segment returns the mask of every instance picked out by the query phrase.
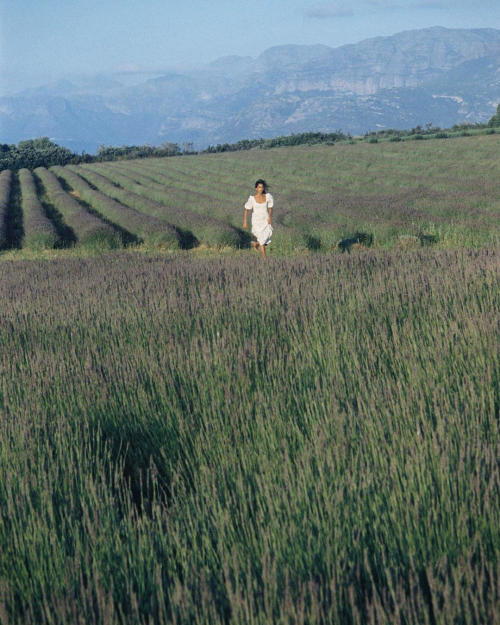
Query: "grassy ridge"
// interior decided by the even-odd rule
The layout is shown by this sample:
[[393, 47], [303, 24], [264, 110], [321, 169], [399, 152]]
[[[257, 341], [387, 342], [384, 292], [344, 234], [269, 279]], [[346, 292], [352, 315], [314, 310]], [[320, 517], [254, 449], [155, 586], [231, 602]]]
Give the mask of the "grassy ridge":
[[0, 346], [2, 353], [0, 384], [0, 614], [5, 622], [229, 622], [497, 622], [500, 608], [498, 590], [500, 487], [500, 252], [487, 247], [479, 251], [368, 252], [362, 255], [269, 259], [266, 267], [257, 257], [196, 260], [186, 252], [163, 258], [115, 252], [96, 259], [70, 259], [48, 263], [5, 263], [0, 276], [0, 291], [11, 295], [0, 301]]

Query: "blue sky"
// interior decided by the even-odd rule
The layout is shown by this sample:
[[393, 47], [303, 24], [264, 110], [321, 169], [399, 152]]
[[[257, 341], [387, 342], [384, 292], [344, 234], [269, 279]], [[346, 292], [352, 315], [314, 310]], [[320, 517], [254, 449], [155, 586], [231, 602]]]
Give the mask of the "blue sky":
[[500, 28], [500, 0], [359, 0], [328, 2], [309, 2], [302, 0], [216, 0], [77, 0], [0, 0], [0, 92], [4, 94], [76, 73], [125, 72], [130, 76], [143, 70], [161, 70], [168, 67], [200, 64], [231, 54], [256, 56], [271, 46], [285, 44], [324, 44], [334, 47], [371, 37], [438, 25], [450, 28]]

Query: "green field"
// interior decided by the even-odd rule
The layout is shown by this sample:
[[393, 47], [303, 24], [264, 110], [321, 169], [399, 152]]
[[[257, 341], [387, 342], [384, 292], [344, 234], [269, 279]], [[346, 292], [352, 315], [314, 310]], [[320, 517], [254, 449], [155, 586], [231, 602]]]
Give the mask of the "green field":
[[[494, 623], [500, 621], [500, 228], [499, 135], [448, 140], [304, 147], [42, 169], [0, 175], [0, 355], [0, 623]], [[241, 230], [243, 205], [260, 176], [272, 185], [275, 231], [266, 263], [248, 247], [248, 234]]]

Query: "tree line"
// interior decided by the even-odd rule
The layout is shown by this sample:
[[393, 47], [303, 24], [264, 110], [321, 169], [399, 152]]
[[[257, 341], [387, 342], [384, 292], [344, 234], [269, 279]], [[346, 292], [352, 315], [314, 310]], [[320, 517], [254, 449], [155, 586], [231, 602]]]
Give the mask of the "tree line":
[[84, 153], [79, 154], [55, 143], [47, 137], [38, 138], [20, 141], [17, 145], [13, 144], [0, 144], [0, 171], [7, 169], [15, 171], [25, 168], [31, 170], [41, 167], [49, 168], [56, 165], [79, 164], [153, 157], [167, 157], [188, 154], [195, 154], [193, 143], [187, 142], [180, 145], [176, 143], [166, 142], [158, 146], [144, 145], [120, 146], [122, 147], [100, 145], [96, 155]]

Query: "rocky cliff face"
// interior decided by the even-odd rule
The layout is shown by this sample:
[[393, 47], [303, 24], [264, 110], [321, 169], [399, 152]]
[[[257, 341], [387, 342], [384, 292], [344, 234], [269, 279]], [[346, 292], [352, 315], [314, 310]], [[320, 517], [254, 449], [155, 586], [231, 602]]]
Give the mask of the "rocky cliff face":
[[149, 143], [193, 141], [197, 147], [227, 141], [313, 130], [325, 131], [342, 129], [356, 134], [388, 126], [404, 128], [426, 123], [447, 126], [463, 121], [486, 121], [493, 114], [500, 99], [500, 31], [491, 29], [455, 30], [438, 28], [401, 32], [391, 37], [378, 37], [338, 48], [323, 46], [279, 46], [268, 49], [257, 58], [232, 56], [222, 58], [199, 69], [188, 72], [173, 71], [133, 86], [124, 86], [114, 78], [98, 76], [77, 81], [63, 81], [0, 99], [0, 142], [9, 143], [45, 134], [71, 149], [94, 151], [100, 144]]
[[482, 30], [458, 31], [437, 27], [419, 31], [406, 31], [391, 37], [379, 37], [328, 51], [320, 56], [305, 63], [296, 71], [281, 82], [276, 89], [276, 93], [303, 91], [327, 91], [331, 90], [349, 92], [359, 95], [373, 95], [384, 89], [392, 89], [404, 87], [419, 87], [436, 79], [463, 63], [496, 54], [500, 56], [500, 31], [486, 29]]

